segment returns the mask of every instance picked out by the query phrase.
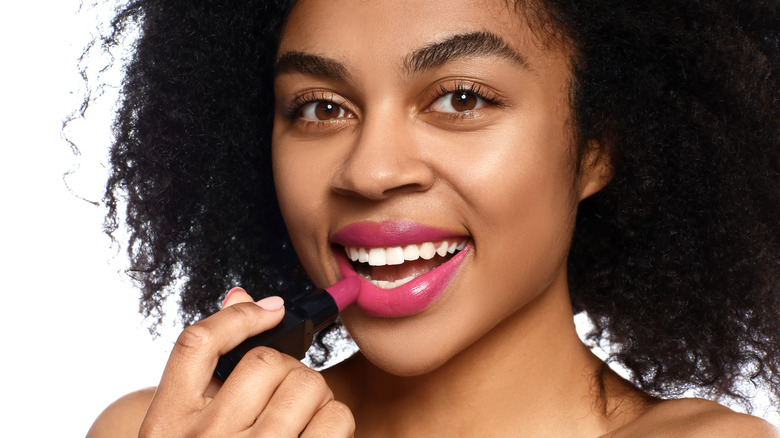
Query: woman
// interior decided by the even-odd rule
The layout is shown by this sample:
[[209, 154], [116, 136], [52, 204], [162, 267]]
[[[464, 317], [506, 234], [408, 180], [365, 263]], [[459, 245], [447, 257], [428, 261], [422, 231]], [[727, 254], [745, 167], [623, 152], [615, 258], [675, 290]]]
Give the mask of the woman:
[[[778, 3], [747, 5], [736, 2], [514, 2], [467, 0], [384, 2], [301, 0], [294, 2], [132, 2], [116, 19], [110, 45], [134, 17], [141, 20], [142, 32], [128, 69], [108, 189], [110, 229], [115, 229], [117, 197], [127, 195], [133, 269], [144, 290], [145, 313], [159, 317], [161, 297], [179, 280], [182, 312], [188, 322], [215, 313], [183, 330], [158, 388], [128, 395], [104, 411], [90, 435], [188, 436], [193, 435], [340, 436], [780, 436], [770, 424], [702, 399], [668, 399], [690, 388], [747, 403], [750, 385], [771, 384], [776, 398], [780, 369], [779, 223], [776, 219], [780, 205]], [[267, 347], [251, 351], [222, 385], [210, 377], [219, 357], [248, 337], [272, 328], [282, 319], [284, 303], [307, 291], [306, 276], [319, 288], [355, 274], [363, 277], [360, 294], [386, 306], [352, 305], [339, 315], [361, 353], [321, 374]], [[592, 340], [610, 344], [613, 358], [631, 370], [633, 382], [623, 380], [595, 357], [577, 336], [571, 317], [584, 309], [595, 323]], [[221, 292], [238, 283], [245, 289], [232, 289], [215, 314]]]

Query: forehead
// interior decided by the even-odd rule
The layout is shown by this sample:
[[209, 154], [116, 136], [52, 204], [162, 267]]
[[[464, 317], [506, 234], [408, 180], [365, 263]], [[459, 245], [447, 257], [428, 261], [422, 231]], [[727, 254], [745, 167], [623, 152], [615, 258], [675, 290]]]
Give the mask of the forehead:
[[500, 0], [299, 0], [294, 7], [284, 28], [280, 45], [280, 52], [297, 51], [321, 54], [340, 60], [359, 60], [383, 63], [397, 68], [399, 60], [422, 47], [445, 39], [453, 35], [486, 32], [499, 36], [516, 51], [524, 54], [537, 49], [541, 46], [521, 16], [508, 1]]

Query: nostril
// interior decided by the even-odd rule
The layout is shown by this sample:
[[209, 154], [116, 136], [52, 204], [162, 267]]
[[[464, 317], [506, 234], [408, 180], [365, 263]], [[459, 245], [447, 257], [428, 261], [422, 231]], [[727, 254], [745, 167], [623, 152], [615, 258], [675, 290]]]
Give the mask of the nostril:
[[358, 145], [340, 167], [333, 174], [330, 181], [331, 189], [336, 193], [347, 196], [355, 196], [373, 200], [382, 200], [397, 195], [428, 190], [433, 185], [435, 178], [432, 168], [416, 155], [415, 149], [395, 148], [387, 148], [372, 150]]
[[408, 193], [423, 192], [429, 189], [433, 183], [433, 178], [425, 182], [408, 182], [400, 184], [396, 184], [388, 179], [367, 179], [354, 184], [332, 183], [330, 188], [336, 193], [347, 196], [355, 196], [373, 200], [383, 200], [391, 197]]
[[428, 190], [429, 186], [424, 186], [418, 183], [409, 183], [398, 187], [394, 187], [387, 190], [385, 192], [386, 195], [391, 195], [400, 192], [412, 192]]

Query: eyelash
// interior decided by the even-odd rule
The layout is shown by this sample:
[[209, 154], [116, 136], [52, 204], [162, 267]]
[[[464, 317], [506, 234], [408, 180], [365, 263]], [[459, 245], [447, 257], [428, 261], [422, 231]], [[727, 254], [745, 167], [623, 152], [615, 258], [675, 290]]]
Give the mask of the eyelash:
[[[458, 81], [453, 84], [452, 88], [448, 88], [443, 84], [441, 84], [434, 90], [435, 94], [432, 99], [431, 104], [442, 97], [452, 93], [470, 93], [482, 99], [488, 104], [496, 106], [502, 106], [503, 100], [495, 93], [488, 90], [483, 90], [484, 87], [481, 84], [472, 82]], [[453, 113], [452, 116], [460, 117], [468, 114], [468, 111], [461, 113]]]
[[[452, 84], [451, 88], [440, 83], [434, 90], [430, 100], [429, 106], [442, 97], [452, 93], [470, 93], [482, 99], [488, 104], [495, 106], [502, 106], [503, 100], [496, 94], [487, 90], [483, 90], [483, 85], [472, 82], [459, 81]], [[315, 91], [298, 96], [282, 110], [282, 115], [286, 118], [293, 120], [297, 120], [300, 112], [303, 107], [311, 103], [327, 102], [331, 102], [337, 105], [342, 106], [344, 102], [342, 99], [336, 99], [333, 93], [321, 91], [319, 92]], [[449, 117], [468, 117], [472, 114], [472, 110], [463, 112], [446, 114]], [[306, 123], [323, 123], [315, 121], [305, 120]]]
[[[321, 91], [314, 91], [298, 96], [282, 110], [282, 115], [286, 118], [294, 120], [298, 118], [299, 113], [303, 107], [311, 103], [327, 102], [331, 102], [342, 107], [344, 101], [340, 99], [335, 99], [336, 96], [333, 93]], [[309, 123], [319, 123], [312, 121], [305, 121]]]

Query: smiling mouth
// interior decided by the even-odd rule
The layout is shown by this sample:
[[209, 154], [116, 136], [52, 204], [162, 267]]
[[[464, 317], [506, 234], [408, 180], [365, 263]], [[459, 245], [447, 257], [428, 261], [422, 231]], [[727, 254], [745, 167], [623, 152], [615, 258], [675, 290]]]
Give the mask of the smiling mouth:
[[357, 274], [383, 289], [391, 289], [405, 284], [445, 263], [457, 253], [466, 247], [468, 239], [460, 238], [400, 246], [388, 247], [344, 247], [347, 256]]

